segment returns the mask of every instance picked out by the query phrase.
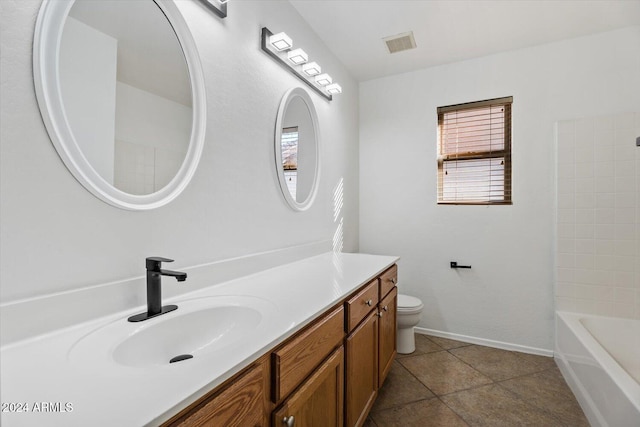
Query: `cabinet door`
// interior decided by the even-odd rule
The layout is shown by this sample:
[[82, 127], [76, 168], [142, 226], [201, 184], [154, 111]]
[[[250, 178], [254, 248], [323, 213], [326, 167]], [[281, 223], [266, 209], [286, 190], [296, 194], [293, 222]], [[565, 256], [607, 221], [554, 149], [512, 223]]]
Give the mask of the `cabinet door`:
[[387, 375], [390, 370], [397, 351], [396, 341], [397, 303], [397, 288], [394, 287], [388, 295], [383, 298], [379, 305], [379, 364], [378, 387], [381, 387]]
[[371, 407], [377, 395], [378, 383], [378, 315], [377, 310], [373, 310], [365, 319], [349, 336], [346, 341], [346, 400], [347, 404], [346, 417], [346, 427], [362, 426]]
[[172, 426], [191, 427], [227, 426], [246, 427], [268, 427], [268, 417], [265, 409], [266, 397], [266, 387], [268, 380], [265, 360], [244, 373], [225, 388], [211, 397], [205, 399], [185, 415], [164, 425], [164, 427]]
[[272, 426], [277, 427], [342, 427], [343, 422], [344, 356], [344, 351], [342, 345], [329, 356], [295, 392], [273, 413]]

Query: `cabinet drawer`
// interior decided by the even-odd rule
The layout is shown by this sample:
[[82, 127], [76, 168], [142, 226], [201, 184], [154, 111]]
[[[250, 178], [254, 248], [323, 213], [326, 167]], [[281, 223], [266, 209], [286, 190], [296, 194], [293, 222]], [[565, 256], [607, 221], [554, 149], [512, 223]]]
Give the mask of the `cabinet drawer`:
[[274, 402], [278, 402], [296, 388], [335, 348], [341, 344], [344, 337], [344, 308], [339, 307], [290, 340], [283, 346], [272, 353], [272, 369], [273, 377], [272, 398]]
[[379, 298], [378, 293], [378, 279], [374, 279], [358, 293], [345, 302], [347, 321], [347, 331], [352, 331], [366, 316], [378, 303]]
[[195, 427], [218, 426], [235, 427], [258, 426], [268, 426], [266, 407], [267, 369], [266, 357], [237, 377], [220, 391], [216, 391], [191, 407], [184, 411], [184, 415], [176, 417], [163, 425], [163, 427]]
[[397, 265], [393, 265], [393, 266], [384, 272], [380, 277], [380, 299], [384, 298], [397, 284]]

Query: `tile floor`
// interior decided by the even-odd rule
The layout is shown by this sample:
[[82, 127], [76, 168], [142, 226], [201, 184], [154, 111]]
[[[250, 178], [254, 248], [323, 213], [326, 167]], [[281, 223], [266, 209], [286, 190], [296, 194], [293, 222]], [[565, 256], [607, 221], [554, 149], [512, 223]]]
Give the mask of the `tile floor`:
[[369, 415], [364, 427], [492, 426], [545, 426], [589, 427], [588, 422], [552, 358], [502, 350], [431, 336], [416, 334], [416, 351], [409, 355], [398, 355]]

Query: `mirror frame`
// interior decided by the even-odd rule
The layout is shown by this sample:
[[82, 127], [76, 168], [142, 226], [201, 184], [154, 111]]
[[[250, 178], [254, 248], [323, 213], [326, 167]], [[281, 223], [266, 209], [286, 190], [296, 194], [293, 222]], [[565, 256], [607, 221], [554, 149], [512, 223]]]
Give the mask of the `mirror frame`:
[[61, 96], [59, 73], [57, 64], [64, 25], [70, 10], [76, 0], [44, 0], [38, 15], [35, 30], [33, 52], [33, 70], [36, 96], [42, 117], [50, 138], [65, 166], [82, 185], [95, 196], [112, 206], [129, 210], [147, 210], [160, 207], [172, 201], [184, 190], [193, 176], [199, 162], [204, 144], [206, 121], [206, 106], [204, 76], [196, 46], [189, 29], [177, 6], [171, 0], [152, 0], [160, 9], [171, 26], [182, 48], [190, 78], [193, 116], [189, 146], [183, 163], [174, 178], [163, 188], [153, 193], [145, 195], [134, 195], [121, 191], [101, 177], [87, 160], [78, 145], [67, 118]]
[[[317, 113], [309, 93], [301, 87], [296, 87], [288, 90], [284, 95], [281, 101], [277, 115], [275, 130], [275, 138], [274, 142], [276, 171], [280, 187], [283, 195], [286, 201], [291, 208], [297, 211], [305, 211], [311, 206], [318, 192], [318, 184], [320, 176], [320, 136]], [[287, 108], [294, 98], [301, 98], [308, 110], [310, 115], [316, 139], [315, 151], [316, 157], [314, 177], [310, 193], [304, 201], [299, 202], [294, 199], [288, 189], [282, 165], [282, 151], [281, 147], [282, 129], [282, 125]]]

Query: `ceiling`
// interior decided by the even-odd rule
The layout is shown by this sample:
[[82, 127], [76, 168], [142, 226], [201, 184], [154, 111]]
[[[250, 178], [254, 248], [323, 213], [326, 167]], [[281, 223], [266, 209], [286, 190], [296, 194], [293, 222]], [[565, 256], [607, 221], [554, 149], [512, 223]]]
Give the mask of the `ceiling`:
[[[521, 0], [517, 1], [497, 0], [418, 0], [411, 1], [394, 0], [289, 0], [328, 47], [341, 61], [358, 81], [362, 81], [492, 54], [634, 25], [640, 25], [640, 0]], [[414, 31], [417, 49], [389, 54], [382, 38], [409, 31]]]

